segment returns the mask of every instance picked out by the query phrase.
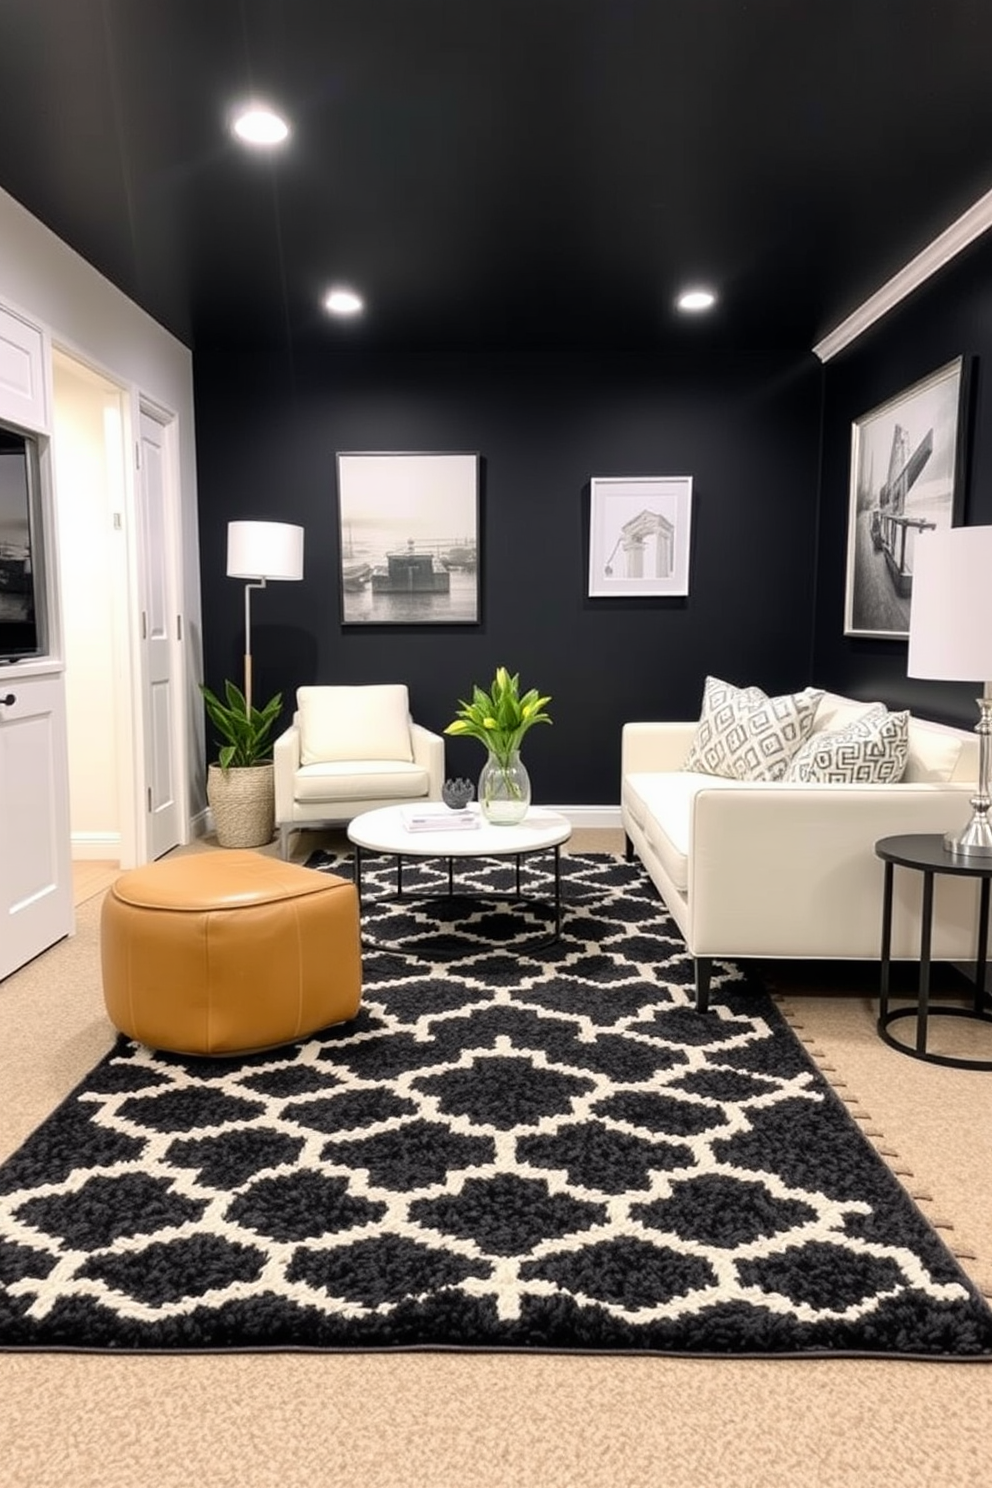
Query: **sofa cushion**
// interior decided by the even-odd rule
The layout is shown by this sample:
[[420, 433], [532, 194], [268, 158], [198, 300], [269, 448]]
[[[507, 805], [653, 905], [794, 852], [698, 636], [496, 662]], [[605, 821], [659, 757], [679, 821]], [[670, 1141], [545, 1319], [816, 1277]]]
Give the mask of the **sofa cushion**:
[[683, 770], [739, 780], [781, 780], [790, 761], [809, 734], [823, 690], [808, 688], [797, 694], [770, 697], [757, 687], [740, 688], [719, 679], [706, 677], [701, 717]]
[[908, 756], [908, 711], [890, 712], [880, 704], [836, 730], [814, 732], [800, 747], [787, 767], [784, 780], [807, 783], [856, 784], [895, 783], [902, 779]]
[[832, 732], [845, 728], [849, 723], [888, 706], [879, 700], [865, 702], [848, 698], [825, 691], [818, 704], [811, 729], [811, 734], [819, 732]]
[[[932, 782], [945, 782], [961, 778], [977, 780], [977, 757], [973, 767], [968, 766], [968, 754], [962, 761], [962, 752], [967, 749], [969, 755], [977, 756], [978, 748], [977, 736], [972, 741], [950, 727], [911, 717], [909, 732], [909, 751], [904, 780], [911, 783]], [[959, 771], [959, 762], [968, 768]]]
[[359, 800], [405, 800], [422, 796], [426, 798], [429, 788], [429, 772], [421, 766], [400, 761], [380, 761], [364, 760], [316, 764], [302, 767], [295, 773], [294, 796], [296, 801], [311, 805], [349, 802]]
[[402, 684], [348, 686], [306, 686], [298, 688], [297, 697], [302, 765], [341, 761], [389, 760], [410, 762], [413, 758], [410, 731], [408, 689]]
[[687, 893], [692, 809], [695, 797], [700, 788], [731, 788], [737, 782], [707, 774], [663, 771], [630, 774], [624, 781], [624, 803], [640, 827], [669, 878], [681, 894]]
[[[958, 768], [966, 742], [960, 730], [914, 717], [910, 712], [908, 730], [909, 744], [907, 762], [902, 780], [908, 783], [941, 783], [960, 778], [970, 779], [970, 767]], [[850, 722], [887, 705], [879, 701], [863, 702], [825, 691], [816, 711], [811, 733], [836, 731], [847, 726]]]

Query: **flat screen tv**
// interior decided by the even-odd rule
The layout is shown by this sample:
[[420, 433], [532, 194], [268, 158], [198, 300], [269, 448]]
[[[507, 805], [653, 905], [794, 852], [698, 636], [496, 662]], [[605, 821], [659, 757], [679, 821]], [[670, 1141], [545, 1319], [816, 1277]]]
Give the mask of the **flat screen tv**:
[[0, 424], [0, 666], [42, 654], [45, 648], [43, 602], [38, 448], [33, 437]]

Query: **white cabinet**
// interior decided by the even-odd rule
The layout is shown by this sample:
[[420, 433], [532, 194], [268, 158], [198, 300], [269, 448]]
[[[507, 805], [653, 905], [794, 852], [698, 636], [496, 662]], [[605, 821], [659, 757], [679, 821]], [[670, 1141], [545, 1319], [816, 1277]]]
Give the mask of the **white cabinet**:
[[45, 335], [40, 328], [5, 307], [0, 307], [0, 418], [34, 431], [47, 431], [49, 426], [48, 387]]
[[[49, 650], [47, 656], [0, 667], [0, 980], [72, 932], [74, 927], [68, 789], [66, 710], [64, 674]], [[13, 309], [0, 304], [0, 421], [41, 436], [38, 447], [45, 445], [50, 421], [50, 345], [48, 333]], [[50, 561], [37, 564], [35, 602], [41, 636], [51, 640], [55, 626], [53, 511], [46, 462], [42, 459], [39, 499], [31, 517], [37, 525], [33, 558], [48, 552]]]
[[21, 669], [0, 668], [0, 980], [74, 930], [67, 772], [66, 708], [62, 673], [30, 676]]

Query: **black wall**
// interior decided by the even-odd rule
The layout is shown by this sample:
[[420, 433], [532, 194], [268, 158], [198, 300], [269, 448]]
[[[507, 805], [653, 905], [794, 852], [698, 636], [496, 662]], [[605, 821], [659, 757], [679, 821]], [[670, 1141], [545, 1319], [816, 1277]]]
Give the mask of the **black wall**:
[[907, 641], [843, 636], [844, 604], [852, 421], [962, 355], [970, 376], [970, 399], [965, 414], [964, 525], [983, 525], [992, 522], [992, 385], [988, 373], [992, 363], [992, 243], [986, 237], [970, 247], [825, 367], [820, 537], [815, 612], [814, 681], [833, 690], [864, 698], [879, 698], [894, 707], [909, 707], [924, 716], [971, 727], [977, 718], [974, 685], [931, 682], [906, 677]]
[[[521, 685], [552, 694], [553, 725], [529, 733], [524, 752], [538, 799], [559, 804], [615, 804], [618, 799], [620, 729], [631, 718], [696, 718], [706, 673], [783, 692], [806, 684], [811, 667], [821, 371], [813, 356], [716, 356], [669, 365], [630, 357], [500, 356], [369, 357], [331, 349], [285, 364], [245, 351], [197, 349], [195, 363], [205, 679], [214, 689], [242, 676], [243, 586], [224, 574], [228, 520], [262, 518], [300, 523], [306, 528], [305, 578], [252, 596], [255, 703], [281, 689], [289, 709], [299, 684], [406, 681], [415, 718], [440, 732], [474, 682], [487, 685], [498, 663], [521, 673]], [[335, 455], [340, 450], [477, 451], [482, 457], [481, 577], [483, 621], [477, 627], [342, 627], [339, 609]], [[683, 600], [592, 600], [587, 597], [589, 481], [592, 476], [687, 475], [695, 482], [689, 597]], [[476, 777], [483, 761], [477, 742], [447, 740], [447, 772]]]

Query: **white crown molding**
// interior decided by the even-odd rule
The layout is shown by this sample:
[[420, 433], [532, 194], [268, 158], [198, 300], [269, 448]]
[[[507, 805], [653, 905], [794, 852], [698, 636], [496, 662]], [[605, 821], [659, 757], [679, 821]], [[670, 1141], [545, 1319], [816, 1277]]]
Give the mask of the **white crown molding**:
[[989, 228], [992, 224], [992, 190], [979, 200], [858, 308], [811, 349], [823, 363], [836, 355]]

